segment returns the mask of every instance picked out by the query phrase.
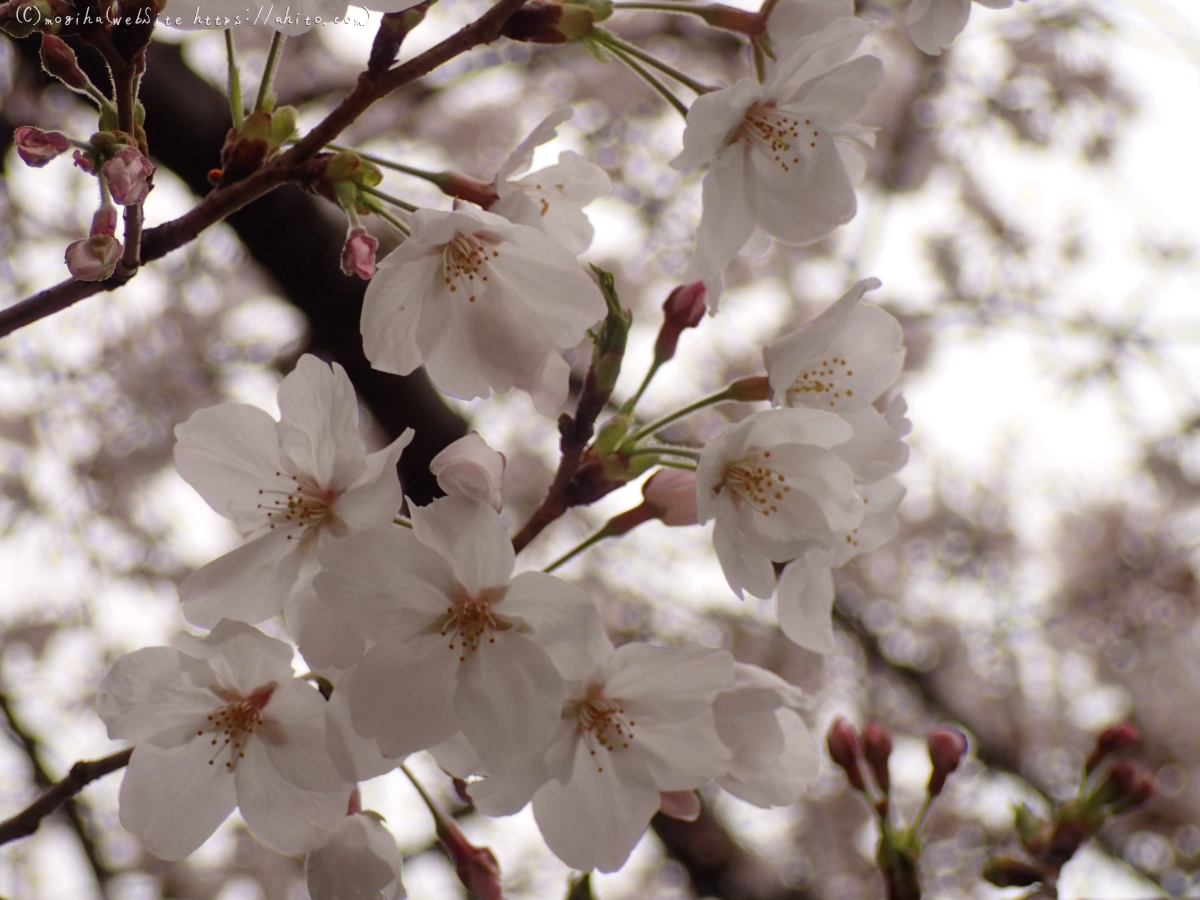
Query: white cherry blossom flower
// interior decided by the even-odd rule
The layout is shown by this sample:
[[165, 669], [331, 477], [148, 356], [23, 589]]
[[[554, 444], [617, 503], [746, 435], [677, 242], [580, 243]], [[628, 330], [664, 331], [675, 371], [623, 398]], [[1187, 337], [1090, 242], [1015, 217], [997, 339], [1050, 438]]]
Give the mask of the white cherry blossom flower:
[[759, 807], [788, 806], [798, 801], [805, 787], [818, 777], [820, 765], [819, 747], [798, 712], [809, 705], [802, 692], [776, 675], [757, 666], [734, 663], [734, 686], [718, 694], [713, 705], [718, 734], [734, 754], [728, 772], [716, 782], [728, 792]]
[[431, 460], [430, 469], [436, 478], [439, 486], [447, 495], [467, 497], [485, 502], [499, 513], [503, 508], [502, 484], [506, 461], [504, 455], [490, 447], [478, 432], [472, 431], [446, 447]]
[[517, 387], [531, 394], [542, 410], [552, 409], [565, 398], [569, 369], [557, 351], [576, 346], [605, 312], [605, 303], [595, 283], [584, 274], [573, 254], [538, 230], [469, 206], [449, 212], [420, 209], [413, 216], [411, 237], [381, 262], [367, 290], [361, 319], [365, 353], [376, 369], [406, 376], [423, 364], [431, 380], [442, 391], [461, 400], [485, 396]]
[[[971, 0], [912, 0], [907, 11], [906, 20], [910, 35], [915, 45], [926, 54], [937, 56], [951, 45], [965, 27], [970, 14]], [[993, 9], [1010, 8], [1014, 0], [974, 0], [982, 5]]]
[[788, 562], [814, 545], [829, 547], [837, 536], [851, 532], [863, 522], [863, 500], [855, 490], [854, 473], [832, 450], [852, 437], [852, 427], [835, 414], [804, 408], [762, 410], [727, 428], [706, 445], [699, 458], [697, 476], [699, 521], [715, 520], [713, 538], [716, 552], [729, 584], [740, 597], [745, 589], [756, 597], [769, 598], [775, 590], [774, 562]]
[[780, 0], [772, 4], [768, 1], [763, 8], [769, 7], [766, 29], [770, 49], [777, 60], [783, 58], [801, 41], [824, 28], [839, 18], [852, 17], [855, 12], [854, 0]]
[[487, 208], [510, 221], [537, 228], [575, 254], [584, 252], [592, 242], [594, 229], [582, 208], [612, 190], [611, 180], [604, 171], [572, 151], [560, 152], [557, 164], [517, 178], [531, 166], [535, 148], [557, 137], [556, 127], [573, 117], [573, 110], [563, 107], [548, 115], [503, 163], [492, 184], [499, 198]]
[[223, 619], [205, 639], [181, 634], [176, 648], [152, 647], [121, 656], [100, 682], [96, 708], [111, 738], [137, 742], [120, 788], [120, 819], [123, 826], [138, 836], [148, 851], [163, 859], [183, 859], [201, 845], [236, 807], [259, 839], [285, 853], [300, 853], [319, 845], [344, 813], [351, 788], [340, 777], [325, 752], [325, 702], [314, 686], [293, 677], [291, 647], [241, 623]]
[[[392, 521], [403, 500], [395, 465], [412, 436], [411, 428], [385, 449], [368, 455], [358, 431], [358, 404], [346, 371], [305, 354], [279, 387], [280, 422], [258, 408], [234, 402], [201, 410], [176, 428], [175, 464], [178, 471], [216, 512], [234, 521], [249, 536], [245, 544], [194, 572], [179, 587], [186, 617], [197, 626], [210, 627], [223, 616], [256, 624], [280, 612], [293, 593], [301, 594], [292, 605], [293, 629], [305, 653], [323, 657], [324, 644], [346, 639], [335, 622], [312, 608], [312, 594], [304, 590], [315, 571], [317, 552], [328, 540]], [[308, 662], [319, 665], [326, 663], [319, 657]]]
[[404, 900], [407, 896], [402, 880], [402, 855], [392, 835], [383, 825], [378, 813], [355, 811], [345, 816], [330, 833], [326, 842], [319, 848], [308, 852], [305, 867], [305, 879], [311, 900]]
[[694, 254], [684, 274], [684, 281], [705, 280], [710, 308], [715, 309], [720, 290], [720, 273], [751, 237], [756, 224], [772, 236], [789, 244], [808, 244], [819, 240], [852, 219], [856, 211], [855, 183], [861, 179], [865, 165], [857, 146], [869, 141], [870, 131], [852, 123], [882, 79], [882, 63], [872, 55], [850, 59], [873, 26], [860, 18], [838, 18], [819, 31], [802, 39], [778, 62], [762, 84], [747, 77], [730, 88], [698, 96], [688, 111], [683, 152], [670, 164], [679, 170], [710, 163], [702, 189], [703, 210]]
[[461, 730], [484, 764], [494, 766], [519, 758], [546, 740], [557, 723], [563, 698], [563, 677], [576, 678], [589, 670], [606, 642], [594, 604], [579, 588], [541, 572], [525, 572], [513, 578], [514, 551], [497, 513], [485, 503], [463, 497], [447, 497], [412, 511], [413, 530], [381, 529], [355, 535], [331, 545], [320, 559], [325, 570], [314, 581], [317, 593], [366, 638], [375, 641], [355, 671], [349, 690], [351, 721], [360, 735], [377, 740], [382, 753], [393, 759], [441, 743]]
[[489, 815], [511, 815], [532, 799], [534, 815], [548, 847], [567, 865], [580, 870], [615, 871], [622, 866], [664, 801], [662, 794], [695, 790], [728, 771], [732, 754], [718, 736], [712, 706], [717, 693], [733, 684], [733, 660], [728, 653], [691, 644], [669, 650], [635, 642], [619, 648], [583, 680], [571, 682], [556, 731], [544, 749], [507, 769], [493, 769], [490, 776], [468, 788], [479, 810]]

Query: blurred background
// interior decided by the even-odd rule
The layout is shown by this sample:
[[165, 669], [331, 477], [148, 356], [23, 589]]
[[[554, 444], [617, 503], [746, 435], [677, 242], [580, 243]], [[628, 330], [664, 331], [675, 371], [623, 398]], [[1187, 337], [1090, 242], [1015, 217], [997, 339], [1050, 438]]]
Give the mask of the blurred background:
[[[761, 369], [761, 346], [818, 313], [859, 277], [879, 276], [885, 287], [868, 297], [902, 319], [909, 352], [901, 387], [914, 425], [900, 536], [837, 574], [837, 651], [824, 658], [789, 644], [776, 629], [770, 602], [738, 601], [723, 582], [706, 528], [668, 529], [656, 522], [576, 558], [558, 572], [589, 590], [615, 639], [700, 640], [779, 673], [812, 694], [811, 726], [820, 737], [835, 715], [881, 721], [897, 735], [892, 767], [898, 816], [914, 817], [929, 772], [922, 735], [932, 725], [957, 724], [971, 736], [971, 754], [926, 823], [922, 876], [929, 898], [1011, 898], [977, 878], [986, 850], [1011, 841], [1012, 804], [1071, 796], [1096, 732], [1125, 717], [1139, 725], [1160, 792], [1143, 810], [1116, 820], [1065, 869], [1062, 897], [1103, 900], [1200, 893], [1200, 589], [1197, 584], [1200, 483], [1200, 175], [1200, 10], [1192, 0], [1038, 0], [995, 12], [975, 4], [968, 28], [945, 56], [925, 57], [909, 43], [900, 0], [865, 0], [858, 12], [883, 23], [867, 42], [888, 73], [860, 121], [881, 128], [855, 220], [816, 247], [771, 249], [730, 266], [721, 314], [688, 334], [641, 404], [650, 417]], [[378, 447], [410, 425], [418, 435], [400, 464], [407, 494], [421, 504], [436, 494], [427, 461], [471, 427], [508, 456], [506, 522], [516, 527], [540, 501], [557, 459], [555, 428], [520, 395], [467, 404], [441, 399], [419, 374], [405, 379], [372, 372], [363, 358], [357, 322], [364, 284], [338, 270], [344, 218], [333, 206], [288, 187], [264, 198], [115, 291], [0, 340], [0, 817], [12, 814], [77, 761], [117, 750], [92, 710], [96, 682], [117, 654], [166, 640], [183, 625], [174, 584], [239, 539], [173, 472], [173, 428], [197, 409], [230, 398], [275, 411], [275, 387], [303, 351], [341, 362], [358, 387], [367, 442]], [[636, 321], [618, 397], [631, 395], [649, 362], [661, 304], [691, 252], [702, 173], [674, 173], [683, 120], [629, 72], [577, 48], [498, 42], [462, 57], [371, 109], [342, 140], [404, 164], [490, 179], [505, 156], [551, 109], [569, 103], [576, 115], [538, 155], [535, 169], [571, 148], [608, 170], [616, 188], [589, 209], [598, 236], [584, 259], [611, 270]], [[883, 897], [870, 813], [830, 764], [799, 806], [764, 812], [716, 791], [697, 824], [658, 820], [622, 872], [593, 880], [599, 899], [848, 900]], [[234, 816], [191, 860], [168, 864], [147, 856], [117, 822], [118, 776], [109, 776], [26, 840], [0, 848], [2, 898], [305, 900], [302, 863], [259, 846]], [[37, 70], [36, 39], [0, 41], [0, 306], [64, 279], [63, 247], [87, 233], [96, 184], [64, 160], [31, 171], [9, 146], [14, 127], [30, 124], [86, 140], [96, 126], [91, 110]], [[205, 190], [229, 122], [222, 34], [159, 29], [143, 87], [151, 152], [160, 169], [145, 211], [150, 226], [183, 213]], [[379, 15], [352, 9], [353, 24], [325, 27], [287, 41], [276, 88], [311, 126], [349, 89], [369, 49]], [[418, 755], [412, 766], [473, 839], [497, 852], [510, 898], [562, 898], [568, 872], [542, 845], [530, 814], [489, 821], [464, 808], [432, 762]], [[745, 43], [687, 16], [619, 11], [607, 26], [707, 83], [729, 84], [749, 72]], [[397, 772], [364, 785], [364, 805], [384, 813], [406, 856], [406, 887], [414, 899], [464, 897], [412, 787]], [[633, 485], [563, 519], [523, 553], [518, 565], [540, 568], [641, 497]], [[476, 0], [442, 0], [405, 45], [405, 56], [431, 45], [483, 10]], [[235, 33], [244, 84], [255, 85], [270, 34], [245, 27]], [[725, 405], [675, 428], [675, 439], [697, 443], [750, 408]], [[389, 172], [383, 189], [417, 204], [449, 207], [428, 183]], [[386, 225], [367, 219], [387, 251], [395, 242]]]

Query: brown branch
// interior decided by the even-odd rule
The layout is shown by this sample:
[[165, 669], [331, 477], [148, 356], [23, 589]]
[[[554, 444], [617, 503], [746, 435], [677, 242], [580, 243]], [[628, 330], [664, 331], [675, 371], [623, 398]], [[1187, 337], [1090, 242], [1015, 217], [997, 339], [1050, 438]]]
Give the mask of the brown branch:
[[[367, 108], [390, 93], [418, 79], [466, 51], [498, 38], [504, 23], [526, 0], [499, 0], [486, 13], [445, 40], [398, 67], [379, 73], [362, 72], [354, 89], [324, 119], [292, 148], [243, 180], [211, 192], [184, 216], [146, 231], [142, 238], [141, 264], [158, 259], [194, 240], [200, 233], [251, 202], [295, 177], [302, 165], [358, 118]], [[64, 281], [0, 311], [0, 338], [98, 293], [113, 290], [126, 283], [134, 273], [121, 271], [103, 282]]]
[[0, 845], [31, 835], [36, 832], [42, 820], [69, 802], [88, 784], [124, 767], [128, 764], [133, 748], [129, 748], [98, 760], [76, 762], [66, 777], [50, 786], [31, 804], [19, 813], [0, 823]]

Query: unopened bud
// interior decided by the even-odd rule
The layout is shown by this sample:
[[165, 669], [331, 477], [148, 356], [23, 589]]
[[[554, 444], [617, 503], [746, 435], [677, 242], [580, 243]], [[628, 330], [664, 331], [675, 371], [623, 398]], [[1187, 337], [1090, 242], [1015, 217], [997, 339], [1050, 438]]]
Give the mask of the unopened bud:
[[341, 267], [344, 274], [359, 277], [364, 280], [370, 280], [375, 272], [375, 260], [379, 242], [362, 227], [349, 229], [341, 254]]
[[729, 399], [739, 402], [758, 402], [771, 399], [772, 393], [768, 376], [763, 375], [746, 377], [733, 382], [728, 389]]
[[109, 277], [114, 271], [123, 251], [121, 243], [111, 235], [99, 234], [70, 244], [65, 251], [65, 261], [70, 272], [78, 281], [102, 281]]
[[888, 731], [873, 720], [867, 724], [862, 733], [862, 743], [863, 755], [871, 770], [875, 780], [882, 793], [886, 795], [890, 789], [890, 780], [888, 762], [893, 749], [892, 739]]
[[441, 814], [436, 817], [438, 839], [454, 864], [459, 880], [470, 894], [482, 900], [503, 900], [499, 866], [494, 853], [487, 847], [476, 847], [469, 842], [454, 822], [447, 815]]
[[1041, 870], [1032, 863], [1010, 856], [990, 857], [984, 864], [981, 874], [985, 880], [999, 887], [1023, 887], [1039, 883], [1043, 877]]
[[32, 126], [21, 126], [14, 131], [14, 139], [19, 157], [29, 166], [37, 168], [43, 167], [70, 147], [68, 139], [59, 132], [44, 132]]
[[558, 2], [558, 0], [530, 0], [507, 20], [501, 32], [504, 36], [515, 41], [560, 44], [578, 40], [591, 32], [597, 20], [596, 11], [588, 5]]
[[927, 790], [931, 798], [939, 795], [949, 774], [957, 769], [967, 749], [967, 739], [962, 732], [952, 728], [937, 728], [927, 732], [927, 744], [933, 769]]
[[155, 166], [135, 148], [126, 145], [103, 165], [101, 171], [107, 182], [112, 197], [115, 202], [124, 206], [132, 206], [143, 202], [150, 191], [151, 185], [149, 180], [155, 171]]
[[386, 71], [395, 60], [403, 41], [412, 30], [422, 22], [433, 0], [427, 0], [409, 9], [383, 15], [369, 56], [368, 71], [374, 73]]
[[473, 431], [449, 445], [436, 455], [428, 466], [437, 480], [439, 486], [447, 495], [466, 497], [486, 503], [498, 512], [503, 510], [502, 485], [506, 462], [504, 455], [490, 447], [477, 432]]
[[753, 38], [765, 32], [768, 16], [763, 12], [754, 12], [737, 8], [723, 4], [711, 4], [698, 9], [697, 12], [710, 26], [740, 33]]
[[840, 715], [832, 724], [826, 738], [827, 748], [834, 763], [844, 770], [850, 783], [855, 789], [865, 793], [866, 787], [859, 763], [860, 749], [858, 736], [853, 727]]
[[669, 526], [689, 526], [698, 524], [696, 475], [695, 471], [667, 468], [656, 472], [644, 483], [642, 491], [645, 502], [652, 507], [657, 518]]
[[1123, 760], [1114, 765], [1093, 796], [1095, 805], [1108, 805], [1114, 814], [1126, 811], [1147, 801], [1155, 792], [1154, 782], [1144, 767], [1132, 760]]
[[65, 41], [53, 35], [42, 34], [40, 53], [43, 69], [50, 75], [58, 79], [69, 88], [78, 91], [85, 91], [91, 86], [91, 82], [79, 66], [75, 53]]
[[487, 209], [499, 199], [493, 182], [484, 182], [456, 172], [445, 171], [438, 173], [431, 173], [428, 179], [447, 195], [470, 202]]
[[661, 364], [673, 358], [675, 354], [679, 338], [685, 329], [696, 327], [703, 318], [706, 311], [705, 299], [706, 289], [702, 280], [677, 287], [671, 292], [663, 305], [664, 320], [655, 344], [654, 357], [656, 364]]
[[1085, 762], [1085, 773], [1090, 774], [1097, 769], [1106, 758], [1123, 752], [1135, 746], [1140, 739], [1140, 734], [1136, 726], [1128, 722], [1122, 722], [1105, 729], [1097, 738], [1095, 746]]

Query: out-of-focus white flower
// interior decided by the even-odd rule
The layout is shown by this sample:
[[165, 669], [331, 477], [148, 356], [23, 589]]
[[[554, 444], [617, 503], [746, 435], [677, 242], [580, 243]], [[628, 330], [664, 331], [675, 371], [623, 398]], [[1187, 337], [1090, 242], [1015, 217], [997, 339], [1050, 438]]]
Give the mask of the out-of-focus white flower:
[[[295, 590], [296, 596], [288, 611], [297, 640], [311, 665], [333, 665], [331, 644], [362, 643], [339, 630], [336, 620], [308, 608], [314, 601], [307, 584], [316, 570], [316, 553], [327, 540], [391, 522], [403, 500], [395, 465], [413, 433], [410, 428], [387, 448], [368, 455], [358, 431], [358, 404], [346, 371], [305, 354], [279, 387], [280, 422], [258, 408], [234, 402], [201, 410], [176, 428], [175, 464], [180, 474], [213, 508], [248, 533], [247, 543], [194, 572], [179, 586], [186, 617], [199, 626], [210, 627], [221, 617], [256, 623], [279, 613]], [[342, 667], [353, 663], [353, 653], [340, 659]]]
[[683, 280], [705, 280], [710, 308], [715, 310], [720, 293], [720, 273], [751, 237], [756, 224], [784, 243], [805, 244], [817, 241], [854, 217], [856, 209], [855, 183], [861, 179], [866, 167], [858, 146], [873, 139], [869, 130], [851, 123], [882, 78], [882, 63], [872, 55], [850, 59], [873, 26], [860, 18], [840, 18], [798, 42], [761, 83], [745, 78], [730, 88], [700, 95], [689, 109], [682, 153], [670, 164], [679, 170], [710, 163], [703, 185], [703, 210], [694, 253]]
[[541, 572], [524, 572], [513, 579], [514, 549], [497, 513], [485, 503], [463, 497], [447, 497], [412, 511], [413, 531], [396, 528], [368, 531], [332, 544], [320, 557], [324, 571], [313, 581], [319, 596], [363, 636], [375, 642], [354, 672], [349, 691], [351, 722], [362, 736], [377, 739], [382, 752], [393, 759], [437, 744], [462, 731], [485, 766], [509, 765], [546, 741], [558, 721], [563, 698], [563, 677], [577, 678], [590, 671], [606, 642], [594, 604], [579, 588]]
[[774, 562], [788, 562], [815, 545], [829, 547], [837, 535], [849, 533], [863, 523], [863, 499], [856, 493], [854, 474], [832, 449], [850, 439], [853, 429], [837, 415], [805, 408], [762, 410], [725, 429], [702, 450], [697, 471], [699, 521], [715, 520], [713, 543], [729, 584], [740, 597], [745, 589], [756, 597], [769, 598], [775, 590]]
[[[910, 35], [915, 45], [926, 54], [937, 55], [950, 46], [965, 27], [970, 14], [971, 0], [912, 0], [907, 11], [906, 20]], [[993, 9], [1010, 8], [1014, 0], [974, 0], [982, 5]]]
[[502, 483], [506, 461], [504, 455], [490, 447], [477, 432], [472, 431], [443, 449], [430, 461], [430, 468], [442, 490], [451, 496], [463, 496], [486, 503], [498, 512], [503, 510]]
[[391, 834], [382, 824], [378, 814], [369, 811], [347, 814], [331, 832], [324, 845], [306, 854], [305, 879], [311, 900], [403, 900], [407, 895], [402, 882], [402, 855]]
[[376, 369], [406, 376], [423, 364], [437, 388], [460, 399], [483, 397], [517, 387], [531, 394], [541, 411], [556, 409], [565, 398], [569, 371], [558, 351], [576, 346], [606, 311], [598, 286], [583, 272], [573, 254], [540, 231], [466, 205], [450, 213], [421, 209], [413, 215], [411, 236], [379, 264], [377, 272], [367, 289], [361, 321], [365, 353]]
[[490, 815], [511, 815], [532, 799], [534, 815], [549, 848], [572, 869], [612, 872], [622, 866], [663, 802], [662, 793], [692, 791], [727, 772], [732, 754], [717, 735], [712, 705], [717, 693], [733, 684], [733, 660], [728, 653], [690, 644], [669, 650], [631, 642], [622, 646], [583, 680], [571, 682], [557, 731], [542, 751], [505, 770], [492, 769], [489, 777], [468, 788], [480, 811]]
[[728, 792], [759, 807], [786, 806], [797, 802], [805, 787], [816, 779], [821, 764], [818, 746], [798, 712], [809, 704], [800, 690], [772, 673], [753, 665], [735, 663], [735, 681], [733, 687], [718, 694], [714, 704], [717, 732], [734, 754], [726, 775], [716, 780]]
[[164, 859], [184, 859], [205, 841], [236, 806], [258, 838], [285, 853], [300, 853], [319, 845], [344, 813], [351, 786], [341, 779], [325, 751], [325, 702], [313, 686], [292, 676], [292, 647], [241, 623], [223, 620], [203, 639], [180, 634], [176, 648], [151, 647], [120, 657], [100, 682], [96, 708], [112, 739], [138, 741], [120, 788], [120, 823], [140, 838], [148, 851]]
[[535, 148], [557, 137], [556, 127], [573, 117], [573, 110], [563, 107], [548, 115], [509, 156], [501, 167], [493, 183], [498, 199], [487, 208], [512, 222], [533, 227], [541, 231], [575, 254], [585, 251], [593, 239], [594, 229], [582, 208], [612, 190], [611, 180], [604, 171], [570, 150], [559, 154], [558, 163], [519, 178], [531, 165]]

